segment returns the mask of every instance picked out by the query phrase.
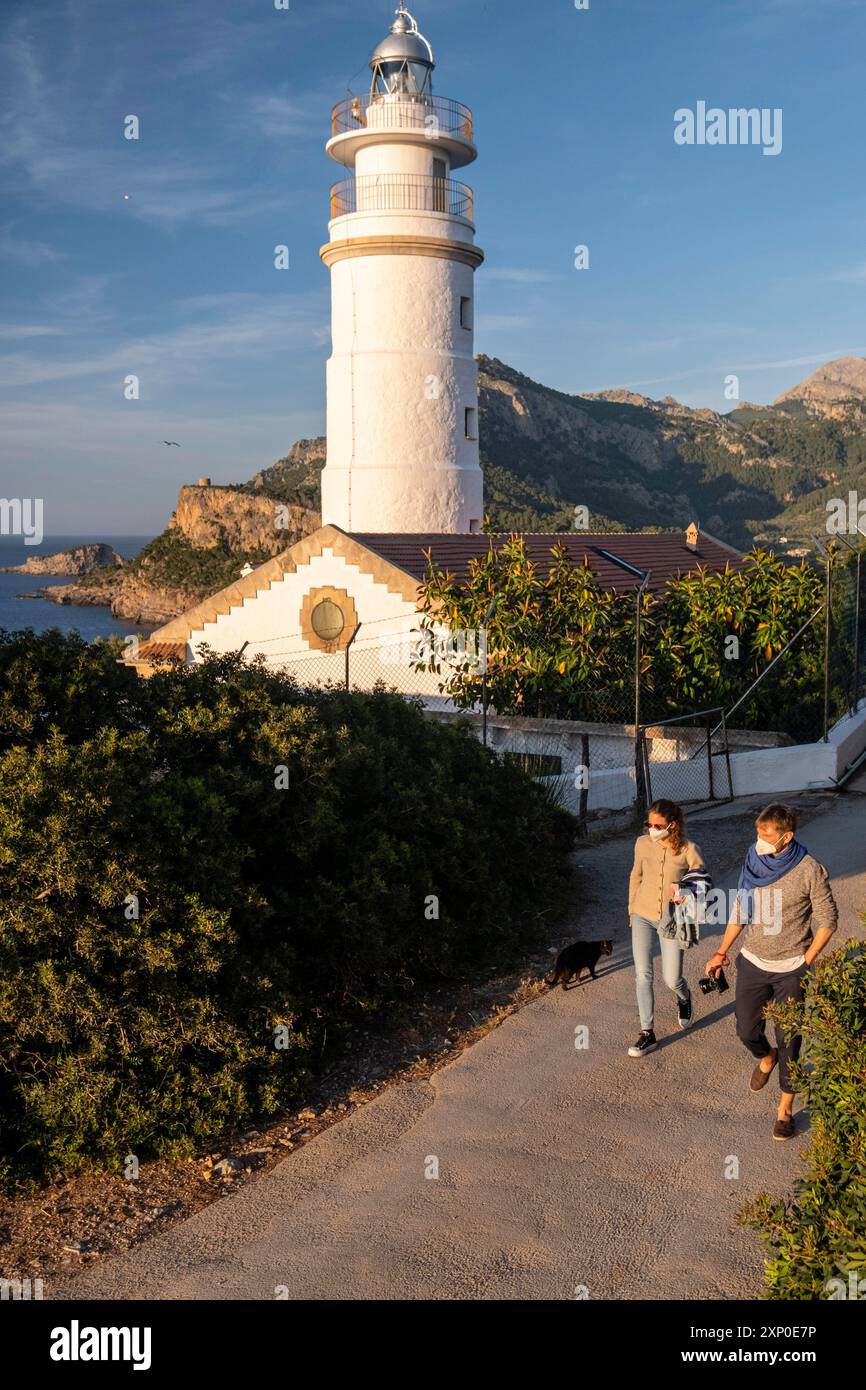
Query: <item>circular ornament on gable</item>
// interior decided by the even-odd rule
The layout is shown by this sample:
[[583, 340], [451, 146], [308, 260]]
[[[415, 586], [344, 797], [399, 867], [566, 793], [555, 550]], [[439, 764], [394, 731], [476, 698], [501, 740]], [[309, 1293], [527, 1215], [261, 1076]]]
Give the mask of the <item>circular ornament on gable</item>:
[[301, 632], [308, 645], [314, 649], [332, 653], [346, 648], [358, 625], [357, 614], [353, 598], [345, 590], [324, 586], [312, 590], [304, 596], [300, 616]]
[[345, 626], [345, 620], [341, 609], [330, 599], [326, 598], [320, 600], [313, 609], [311, 615], [311, 625], [316, 635], [324, 641], [337, 641]]

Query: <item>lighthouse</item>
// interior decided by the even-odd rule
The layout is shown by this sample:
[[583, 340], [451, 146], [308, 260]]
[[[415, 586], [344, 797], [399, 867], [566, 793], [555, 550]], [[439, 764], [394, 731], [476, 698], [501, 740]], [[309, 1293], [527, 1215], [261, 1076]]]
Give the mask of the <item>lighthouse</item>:
[[346, 98], [334, 108], [327, 152], [348, 174], [331, 188], [329, 239], [319, 252], [331, 275], [332, 349], [327, 368], [327, 460], [322, 475], [322, 520], [351, 533], [456, 533], [482, 530], [483, 494], [478, 442], [477, 372], [474, 356], [474, 273], [484, 255], [474, 243], [473, 191], [452, 175], [476, 159], [471, 111], [460, 102], [433, 94], [434, 51], [402, 3], [387, 35], [371, 54], [369, 91]]

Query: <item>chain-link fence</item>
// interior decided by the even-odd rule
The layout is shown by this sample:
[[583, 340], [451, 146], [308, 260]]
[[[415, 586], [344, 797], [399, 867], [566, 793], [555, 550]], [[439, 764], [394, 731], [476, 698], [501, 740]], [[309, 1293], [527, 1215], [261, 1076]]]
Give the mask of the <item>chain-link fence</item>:
[[638, 799], [647, 806], [660, 797], [682, 804], [732, 800], [733, 791], [729, 744], [724, 710], [719, 708], [639, 727], [638, 745]]
[[856, 710], [866, 691], [866, 601], [866, 571], [859, 562], [841, 563], [837, 560], [824, 566], [824, 597], [779, 652], [766, 654], [758, 669], [745, 673], [738, 687], [727, 682], [726, 717], [729, 727], [781, 734], [791, 743], [808, 743], [826, 739], [834, 723]]

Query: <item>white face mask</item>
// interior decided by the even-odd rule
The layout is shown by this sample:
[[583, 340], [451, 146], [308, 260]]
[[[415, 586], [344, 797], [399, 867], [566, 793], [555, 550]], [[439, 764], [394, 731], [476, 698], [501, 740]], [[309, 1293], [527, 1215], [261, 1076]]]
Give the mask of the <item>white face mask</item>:
[[651, 839], [655, 841], [661, 840], [669, 835], [669, 828], [650, 827], [648, 833]]
[[760, 855], [775, 855], [783, 846], [774, 844], [760, 837], [756, 841], [755, 846], [756, 852]]

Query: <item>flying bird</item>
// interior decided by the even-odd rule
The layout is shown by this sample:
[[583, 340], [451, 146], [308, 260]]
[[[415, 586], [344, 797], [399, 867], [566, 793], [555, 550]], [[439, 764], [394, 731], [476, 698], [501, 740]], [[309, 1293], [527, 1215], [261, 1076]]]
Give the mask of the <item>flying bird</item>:
[[166, 445], [170, 446], [181, 447], [177, 441], [162, 440], [162, 442]]

